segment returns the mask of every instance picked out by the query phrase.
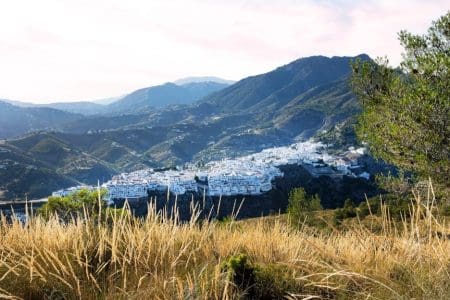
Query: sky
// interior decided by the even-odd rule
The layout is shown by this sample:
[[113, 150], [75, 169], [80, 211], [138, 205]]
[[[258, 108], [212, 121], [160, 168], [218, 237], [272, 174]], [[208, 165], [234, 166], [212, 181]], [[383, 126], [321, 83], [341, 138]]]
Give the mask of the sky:
[[1, 0], [0, 5], [0, 98], [41, 103], [88, 100], [124, 95], [136, 89], [155, 85], [189, 76], [214, 76], [234, 80], [266, 72], [299, 58], [314, 55], [339, 56], [353, 56], [365, 52], [372, 57], [387, 56], [392, 65], [399, 65], [402, 51], [396, 35], [402, 28], [415, 33], [425, 33], [430, 24], [450, 8], [450, 0], [379, 0], [375, 1], [339, 0], [306, 0], [302, 1], [288, 0], [222, 0], [47, 0]]

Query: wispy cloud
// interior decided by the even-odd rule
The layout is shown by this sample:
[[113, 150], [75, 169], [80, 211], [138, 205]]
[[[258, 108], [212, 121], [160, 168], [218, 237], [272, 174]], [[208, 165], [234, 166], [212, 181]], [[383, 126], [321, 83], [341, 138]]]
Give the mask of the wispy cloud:
[[0, 7], [0, 97], [46, 102], [57, 100], [86, 99], [122, 94], [134, 89], [194, 75], [213, 75], [231, 79], [236, 79], [266, 71], [300, 57], [312, 55], [354, 55], [365, 52], [372, 56], [388, 56], [394, 65], [400, 61], [401, 48], [397, 40], [397, 32], [402, 29], [423, 33], [432, 20], [445, 13], [450, 6], [450, 0], [406, 1], [307, 0], [303, 1], [288, 0], [268, 1], [247, 0], [207, 1], [170, 0], [120, 0], [73, 1], [65, 0], [16, 0], [1, 2]]

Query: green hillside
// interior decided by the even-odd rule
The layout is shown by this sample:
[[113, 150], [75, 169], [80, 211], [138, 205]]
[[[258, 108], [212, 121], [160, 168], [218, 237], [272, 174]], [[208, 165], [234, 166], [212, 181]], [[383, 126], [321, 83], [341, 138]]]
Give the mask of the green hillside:
[[[298, 60], [268, 73], [244, 79], [189, 106], [175, 106], [132, 114], [93, 116], [67, 121], [60, 132], [38, 132], [4, 142], [1, 147], [14, 150], [22, 155], [11, 160], [21, 165], [24, 158], [37, 161], [54, 175], [68, 178], [60, 187], [66, 186], [73, 182], [81, 182], [90, 184], [109, 179], [112, 174], [150, 167], [170, 167], [188, 162], [207, 161], [253, 153], [269, 147], [280, 146], [328, 132], [332, 132], [355, 117], [360, 111], [359, 103], [351, 92], [348, 81], [351, 57], [312, 57]], [[0, 185], [5, 190], [13, 181], [22, 180], [22, 175], [12, 176], [3, 173]], [[20, 196], [28, 192], [33, 198], [43, 194], [30, 191], [27, 184], [22, 184], [22, 191], [16, 191]], [[331, 141], [339, 136], [329, 134], [327, 143]], [[46, 192], [51, 193], [53, 188], [50, 184]], [[48, 177], [42, 176], [44, 183]], [[30, 179], [24, 178], [25, 183]]]

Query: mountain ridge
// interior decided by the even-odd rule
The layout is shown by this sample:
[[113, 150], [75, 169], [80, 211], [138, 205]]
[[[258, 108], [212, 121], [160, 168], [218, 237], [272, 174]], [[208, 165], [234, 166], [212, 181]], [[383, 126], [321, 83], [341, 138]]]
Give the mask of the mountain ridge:
[[83, 117], [81, 115], [62, 111], [53, 108], [41, 107], [19, 107], [3, 101], [0, 101], [0, 139], [9, 138], [27, 133], [31, 131], [47, 129], [48, 130], [59, 130], [64, 123], [77, 120]]
[[[364, 60], [371, 59], [365, 54], [361, 54], [355, 57], [340, 57], [334, 56], [330, 58], [323, 56], [314, 56], [305, 58], [301, 58], [266, 73], [245, 78], [215, 94], [208, 97], [203, 98], [201, 102], [215, 103], [225, 110], [237, 110], [248, 109], [259, 102], [266, 101], [266, 105], [277, 101], [284, 100], [289, 97], [292, 97], [313, 87], [321, 84], [337, 80], [349, 74], [351, 61], [359, 58]], [[252, 92], [242, 95], [242, 88], [246, 88]], [[334, 67], [334, 70], [324, 69], [324, 65]], [[294, 72], [300, 68], [302, 72]], [[316, 70], [319, 64], [321, 70]], [[323, 82], [323, 78], [326, 78], [326, 82]], [[253, 85], [250, 90], [249, 85]], [[239, 93], [234, 92], [238, 89]]]
[[178, 83], [173, 82], [138, 89], [120, 97], [115, 97], [93, 100], [58, 102], [54, 102], [42, 104], [6, 99], [0, 99], [0, 101], [22, 108], [51, 108], [66, 112], [88, 116], [99, 115], [135, 113], [143, 108], [150, 109], [166, 107], [172, 105], [185, 105], [190, 104], [209, 94], [218, 91], [234, 82], [216, 77], [189, 77], [183, 79], [177, 80]]
[[168, 82], [164, 84], [139, 89], [110, 104], [106, 108], [107, 112], [114, 113], [120, 112], [121, 113], [128, 112], [128, 113], [141, 110], [144, 108], [163, 108], [172, 105], [186, 105], [191, 104], [209, 94], [215, 92], [228, 86], [228, 84], [225, 84], [213, 82], [193, 82], [180, 85], [174, 83]]
[[176, 80], [172, 83], [174, 83], [178, 85], [184, 85], [190, 83], [210, 82], [211, 82], [230, 85], [235, 83], [237, 81], [229, 80], [213, 76], [189, 76], [191, 77], [187, 77]]
[[[269, 147], [284, 146], [293, 142], [308, 139], [354, 118], [360, 112], [360, 107], [349, 86], [350, 61], [358, 57], [315, 57], [300, 59], [263, 74], [248, 77], [230, 86], [212, 93], [191, 104], [177, 105], [149, 110], [140, 109], [129, 114], [95, 116], [82, 118], [65, 124], [62, 130], [44, 134], [34, 133], [0, 144], [0, 152], [3, 156], [0, 162], [18, 160], [18, 164], [30, 169], [37, 165], [49, 167], [52, 174], [58, 174], [75, 182], [96, 183], [98, 179], [120, 172], [126, 172], [147, 167], [171, 167], [189, 162], [202, 162], [254, 153]], [[5, 182], [0, 182], [0, 190], [18, 181], [23, 185], [22, 196], [27, 191], [27, 185], [34, 186], [44, 178], [15, 178], [7, 177], [0, 168], [0, 174]], [[18, 147], [26, 160], [6, 155], [11, 147]], [[43, 190], [39, 190], [41, 194], [35, 193], [36, 197], [45, 196]], [[30, 163], [31, 159], [38, 159], [37, 163]], [[57, 154], [61, 159], [55, 161]], [[15, 195], [20, 194], [16, 188]]]

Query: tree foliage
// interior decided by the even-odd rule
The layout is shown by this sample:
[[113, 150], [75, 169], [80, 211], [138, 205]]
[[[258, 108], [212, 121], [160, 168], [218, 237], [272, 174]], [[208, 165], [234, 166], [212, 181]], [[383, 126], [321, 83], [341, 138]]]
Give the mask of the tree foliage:
[[342, 208], [337, 209], [334, 214], [335, 221], [338, 223], [342, 222], [342, 220], [349, 218], [353, 218], [357, 216], [356, 210], [354, 204], [350, 199], [346, 199], [344, 203], [344, 207]]
[[105, 207], [106, 203], [103, 199], [107, 191], [104, 188], [99, 191], [91, 191], [87, 189], [83, 189], [63, 197], [57, 196], [49, 197], [47, 203], [38, 209], [38, 213], [47, 218], [53, 215], [57, 214], [60, 219], [65, 220], [74, 217], [78, 214], [87, 214], [91, 216], [98, 214], [100, 206]]
[[358, 61], [353, 63], [352, 88], [362, 103], [363, 111], [358, 121], [357, 134], [359, 139], [367, 142], [372, 153], [404, 170], [411, 171], [419, 177], [432, 177], [433, 181], [449, 187], [450, 181], [450, 57], [450, 11], [432, 24], [425, 35], [417, 35], [402, 30], [399, 34], [399, 40], [404, 49], [403, 60], [399, 68], [389, 67], [387, 59], [366, 62]]
[[287, 211], [289, 215], [293, 220], [297, 221], [301, 219], [305, 219], [311, 212], [318, 211], [323, 209], [320, 198], [317, 194], [313, 196], [308, 196], [303, 188], [295, 188], [289, 192], [289, 202], [288, 206]]

